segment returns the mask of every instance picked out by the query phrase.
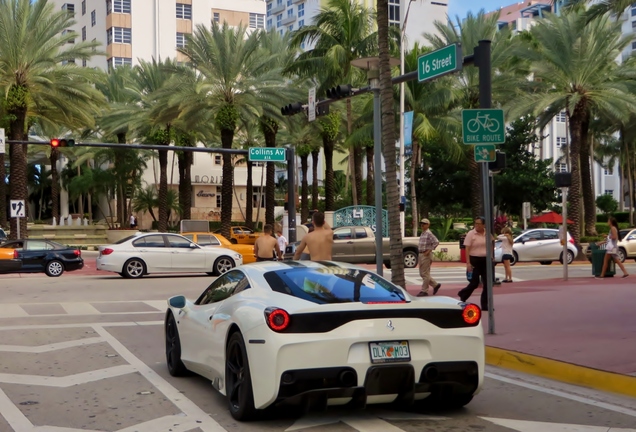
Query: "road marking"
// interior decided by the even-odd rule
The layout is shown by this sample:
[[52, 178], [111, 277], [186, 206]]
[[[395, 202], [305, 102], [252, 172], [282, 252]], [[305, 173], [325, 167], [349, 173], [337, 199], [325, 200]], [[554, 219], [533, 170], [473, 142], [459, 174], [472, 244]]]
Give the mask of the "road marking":
[[99, 337], [90, 338], [80, 339], [56, 343], [46, 345], [34, 346], [8, 345], [0, 345], [0, 352], [10, 352], [33, 353], [41, 353], [64, 349], [74, 347], [98, 343], [104, 342], [103, 338]]
[[100, 311], [98, 310], [89, 303], [85, 302], [71, 302], [67, 303], [60, 303], [62, 307], [63, 307], [67, 314], [72, 315], [89, 315], [100, 314]]
[[506, 419], [479, 417], [482, 419], [501, 426], [520, 432], [636, 432], [636, 429], [615, 428], [611, 428], [600, 426], [593, 426], [542, 422]]
[[155, 308], [160, 311], [164, 312], [167, 308], [167, 301], [165, 300], [149, 300], [147, 301], [143, 301], [143, 303]]
[[312, 413], [297, 420], [289, 427], [284, 432], [289, 432], [340, 423], [344, 423], [360, 432], [403, 432], [405, 431], [384, 420], [423, 421], [436, 421], [447, 420], [450, 418], [397, 412], [375, 415], [363, 413], [350, 415], [346, 414], [341, 415]]
[[31, 316], [27, 313], [17, 304], [0, 304], [0, 317], [5, 318], [25, 317]]
[[20, 410], [0, 388], [0, 414], [13, 429], [18, 432], [23, 431], [28, 431], [33, 429], [33, 424], [24, 416]]
[[631, 409], [580, 396], [553, 389], [541, 387], [541, 386], [510, 378], [489, 372], [485, 372], [485, 377], [507, 383], [519, 386], [536, 391], [571, 400], [577, 402], [586, 404], [612, 411], [627, 415], [632, 417], [636, 417], [636, 410]]
[[130, 365], [120, 365], [112, 367], [61, 377], [41, 376], [37, 375], [15, 374], [0, 373], [0, 382], [9, 384], [32, 385], [65, 388], [75, 385], [98, 381], [106, 379], [133, 373], [137, 370]]

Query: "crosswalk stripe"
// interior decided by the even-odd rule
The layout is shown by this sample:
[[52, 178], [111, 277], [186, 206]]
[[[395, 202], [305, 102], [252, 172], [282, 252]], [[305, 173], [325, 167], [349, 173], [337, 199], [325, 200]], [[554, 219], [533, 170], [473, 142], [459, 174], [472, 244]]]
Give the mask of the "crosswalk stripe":
[[89, 303], [83, 302], [70, 302], [66, 303], [60, 303], [62, 307], [63, 307], [67, 314], [72, 315], [87, 315], [100, 314], [99, 310], [98, 310]]
[[29, 316], [29, 314], [17, 304], [0, 304], [0, 317], [7, 318], [11, 318]]

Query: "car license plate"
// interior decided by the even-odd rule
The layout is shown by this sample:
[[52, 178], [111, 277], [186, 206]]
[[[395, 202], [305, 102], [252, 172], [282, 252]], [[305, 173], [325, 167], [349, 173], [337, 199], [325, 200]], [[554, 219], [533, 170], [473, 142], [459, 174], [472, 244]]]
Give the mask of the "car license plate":
[[369, 343], [370, 355], [372, 363], [381, 363], [405, 361], [410, 361], [411, 358], [408, 341], [394, 341], [390, 342], [373, 342]]

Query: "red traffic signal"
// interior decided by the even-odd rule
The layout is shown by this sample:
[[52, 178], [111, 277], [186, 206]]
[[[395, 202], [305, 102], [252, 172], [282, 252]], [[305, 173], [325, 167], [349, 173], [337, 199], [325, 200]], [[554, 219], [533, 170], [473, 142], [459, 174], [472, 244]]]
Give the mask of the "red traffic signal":
[[50, 141], [50, 145], [52, 148], [56, 148], [60, 146], [60, 140], [58, 139], [51, 139]]
[[73, 139], [63, 139], [53, 138], [51, 139], [50, 140], [50, 145], [52, 148], [73, 147], [75, 146], [75, 140]]

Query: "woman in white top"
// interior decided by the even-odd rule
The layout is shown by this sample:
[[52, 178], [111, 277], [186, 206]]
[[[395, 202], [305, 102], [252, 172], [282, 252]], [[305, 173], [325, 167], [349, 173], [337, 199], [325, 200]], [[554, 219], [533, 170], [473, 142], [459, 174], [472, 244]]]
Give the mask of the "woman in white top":
[[618, 257], [618, 243], [619, 239], [618, 234], [618, 225], [617, 220], [613, 217], [609, 217], [608, 222], [610, 227], [610, 231], [605, 242], [606, 246], [606, 252], [600, 277], [596, 275], [596, 278], [604, 278], [610, 260], [612, 260], [619, 266], [623, 273], [623, 278], [629, 276], [623, 264]]
[[498, 240], [501, 240], [502, 244], [502, 261], [504, 265], [505, 273], [505, 279], [501, 282], [508, 283], [513, 282], [512, 278], [511, 267], [510, 263], [513, 257], [513, 243], [512, 232], [509, 227], [504, 227], [501, 234], [498, 236]]

